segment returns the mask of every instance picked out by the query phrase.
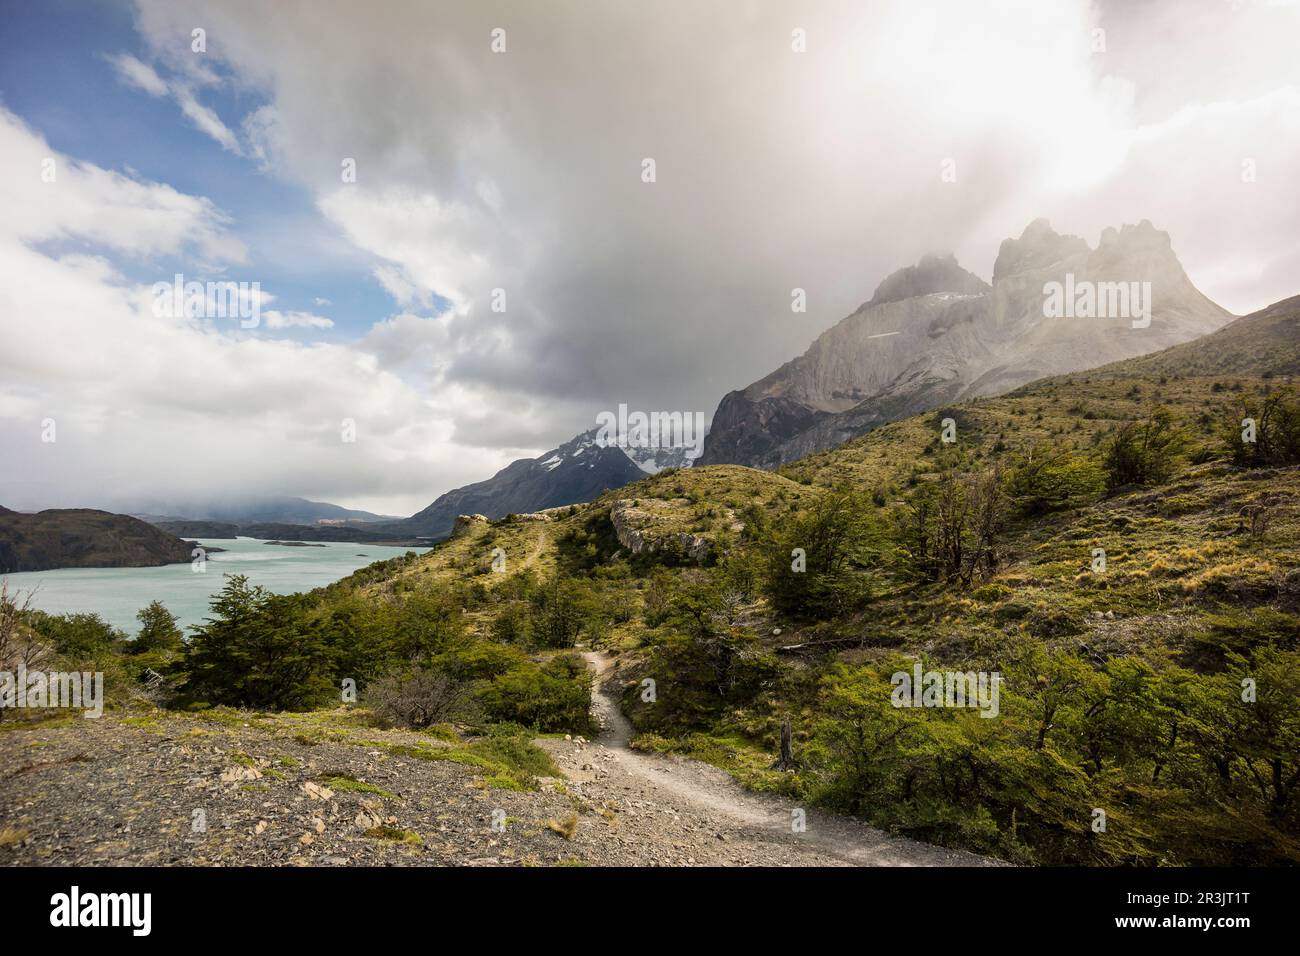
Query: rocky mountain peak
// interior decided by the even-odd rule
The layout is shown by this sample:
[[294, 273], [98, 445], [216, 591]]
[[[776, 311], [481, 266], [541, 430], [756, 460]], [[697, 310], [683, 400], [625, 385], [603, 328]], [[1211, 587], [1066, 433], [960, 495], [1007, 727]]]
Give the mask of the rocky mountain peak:
[[1001, 243], [994, 267], [994, 284], [1009, 275], [1046, 268], [1077, 255], [1087, 255], [1090, 250], [1085, 240], [1078, 236], [1058, 234], [1051, 226], [1048, 220], [1040, 217], [1029, 224], [1018, 239], [1007, 238]]
[[944, 292], [958, 294], [983, 294], [990, 288], [982, 279], [962, 268], [952, 253], [940, 255], [925, 255], [917, 264], [899, 269], [885, 278], [878, 286], [872, 298], [863, 308], [911, 298], [916, 296]]

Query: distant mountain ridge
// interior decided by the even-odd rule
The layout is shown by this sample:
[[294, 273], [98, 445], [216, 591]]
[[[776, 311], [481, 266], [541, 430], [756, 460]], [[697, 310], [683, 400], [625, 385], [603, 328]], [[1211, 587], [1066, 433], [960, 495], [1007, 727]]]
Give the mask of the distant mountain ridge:
[[240, 524], [283, 524], [294, 525], [390, 522], [401, 519], [397, 516], [386, 516], [292, 496], [261, 496], [244, 499], [235, 498], [215, 499], [123, 499], [109, 503], [114, 511], [134, 515], [152, 523], [182, 521], [213, 521]]
[[[1174, 255], [1168, 234], [1155, 229], [1148, 221], [1104, 231], [1095, 250], [1080, 237], [1058, 234], [1042, 218], [1031, 223], [1018, 239], [1006, 239], [1000, 246], [991, 286], [959, 266], [952, 256], [930, 256], [883, 279], [870, 301], [817, 338], [805, 353], [745, 388], [725, 395], [716, 411], [700, 464], [734, 463], [769, 469], [837, 445], [883, 423], [966, 398], [1000, 394], [1040, 377], [1079, 370], [1155, 351], [1210, 333], [1232, 320], [1232, 315], [1196, 290]], [[1049, 318], [1044, 314], [1045, 286], [1049, 284], [1150, 283], [1150, 325], [1140, 329], [1129, 315], [1096, 318]]]
[[631, 483], [670, 467], [690, 467], [687, 448], [645, 448], [604, 445], [597, 439], [598, 429], [592, 429], [533, 459], [518, 459], [487, 480], [454, 489], [438, 497], [431, 505], [406, 520], [382, 526], [385, 530], [434, 538], [448, 536], [458, 514], [479, 514], [496, 519], [511, 513], [526, 513], [593, 500], [605, 491]]
[[26, 515], [0, 507], [0, 574], [71, 568], [159, 566], [190, 561], [193, 544], [130, 516], [89, 509], [53, 509]]

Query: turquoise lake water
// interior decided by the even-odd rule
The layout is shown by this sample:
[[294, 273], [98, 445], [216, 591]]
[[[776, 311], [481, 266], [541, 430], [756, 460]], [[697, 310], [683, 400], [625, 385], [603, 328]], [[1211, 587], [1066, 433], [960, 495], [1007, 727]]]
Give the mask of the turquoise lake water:
[[111, 624], [133, 635], [137, 629], [136, 613], [153, 600], [160, 600], [177, 618], [186, 631], [208, 617], [210, 598], [224, 586], [224, 574], [246, 574], [251, 582], [280, 594], [311, 590], [337, 580], [368, 564], [421, 549], [329, 542], [322, 547], [288, 547], [265, 544], [263, 540], [243, 537], [234, 539], [202, 539], [199, 545], [226, 550], [209, 554], [205, 571], [197, 574], [188, 563], [160, 567], [72, 569], [6, 574], [10, 593], [34, 591], [31, 606], [53, 613], [97, 612]]

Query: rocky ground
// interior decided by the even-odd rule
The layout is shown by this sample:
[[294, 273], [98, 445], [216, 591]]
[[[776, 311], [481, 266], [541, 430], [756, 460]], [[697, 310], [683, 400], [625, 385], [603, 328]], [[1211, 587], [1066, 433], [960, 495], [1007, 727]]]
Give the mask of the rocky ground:
[[[983, 865], [992, 861], [888, 836], [856, 822], [807, 809], [805, 832], [792, 832], [792, 807], [773, 797], [748, 793], [717, 769], [685, 759], [635, 752], [627, 747], [631, 729], [607, 697], [596, 694], [595, 711], [604, 729], [597, 740], [547, 738], [540, 741], [565, 776], [540, 780], [538, 790], [520, 791], [491, 786], [487, 771], [455, 762], [410, 755], [452, 745], [423, 733], [375, 729], [346, 711], [300, 715], [106, 715], [98, 720], [65, 717], [20, 729], [0, 724], [0, 865], [84, 864], [241, 865]], [[589, 653], [588, 659], [602, 675], [610, 668], [607, 658]]]

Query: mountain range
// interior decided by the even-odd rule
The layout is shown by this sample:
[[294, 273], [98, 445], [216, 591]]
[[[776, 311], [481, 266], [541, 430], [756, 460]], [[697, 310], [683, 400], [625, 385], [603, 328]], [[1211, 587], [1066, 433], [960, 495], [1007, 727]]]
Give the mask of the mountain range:
[[152, 522], [183, 520], [223, 522], [237, 524], [284, 524], [299, 525], [385, 522], [399, 520], [397, 516], [386, 516], [292, 496], [257, 496], [206, 499], [138, 498], [124, 498], [103, 503], [116, 512], [130, 514]]
[[[1095, 249], [1080, 237], [1056, 233], [1045, 219], [1030, 223], [1019, 238], [1002, 241], [990, 284], [960, 266], [952, 255], [929, 256], [884, 278], [868, 301], [816, 339], [807, 351], [746, 388], [729, 393], [720, 401], [699, 460], [686, 459], [684, 449], [602, 449], [584, 459], [580, 456], [596, 442], [590, 431], [535, 459], [518, 460], [489, 479], [450, 491], [413, 517], [384, 527], [396, 533], [446, 537], [457, 514], [477, 512], [491, 518], [585, 501], [665, 467], [730, 463], [770, 469], [835, 446], [885, 423], [963, 399], [1002, 394], [1031, 381], [1153, 352], [1212, 333], [1234, 318], [1193, 286], [1173, 251], [1170, 237], [1147, 221], [1104, 230]], [[1045, 315], [1045, 287], [1054, 281], [1073, 289], [1102, 283], [1149, 284], [1149, 316], [1051, 317]]]
[[[1046, 220], [1033, 221], [1019, 238], [1002, 242], [990, 285], [959, 266], [953, 257], [930, 256], [885, 278], [869, 301], [824, 333], [801, 355], [746, 388], [728, 393], [717, 408], [699, 465], [730, 463], [771, 468], [838, 445], [884, 423], [962, 399], [1001, 394], [1035, 379], [1092, 367], [1159, 350], [1215, 331], [1234, 317], [1196, 290], [1173, 252], [1169, 236], [1145, 222], [1104, 231], [1095, 250], [1080, 237], [1057, 234]], [[1122, 315], [1049, 317], [1046, 290], [1052, 282], [1066, 289], [1102, 289], [1095, 302], [1104, 304], [1105, 284], [1120, 283], [1137, 294]], [[1137, 299], [1149, 309], [1139, 315]]]

